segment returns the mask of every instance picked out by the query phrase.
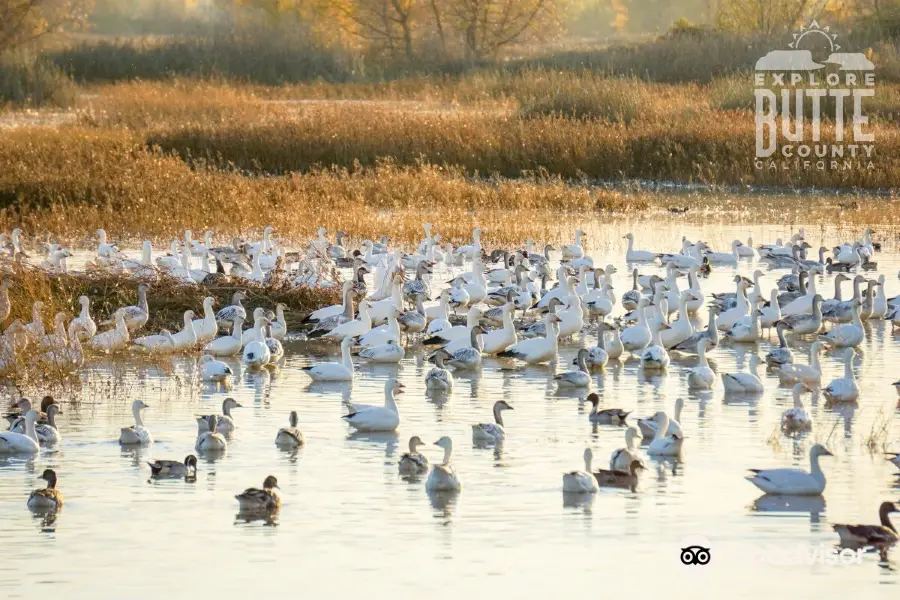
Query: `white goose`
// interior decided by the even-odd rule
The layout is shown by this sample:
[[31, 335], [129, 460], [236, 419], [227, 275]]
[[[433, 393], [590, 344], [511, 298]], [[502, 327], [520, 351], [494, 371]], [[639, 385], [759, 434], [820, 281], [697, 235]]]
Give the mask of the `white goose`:
[[434, 444], [444, 449], [444, 455], [442, 463], [433, 465], [432, 469], [426, 482], [426, 490], [429, 492], [457, 492], [461, 489], [462, 485], [455, 467], [451, 464], [452, 450], [452, 441], [450, 437], [443, 436]]
[[647, 297], [642, 297], [638, 304], [637, 312], [638, 320], [636, 325], [626, 328], [621, 332], [620, 337], [624, 350], [631, 352], [643, 349], [651, 342], [653, 336], [648, 325], [645, 312], [648, 302]]
[[405, 351], [403, 347], [399, 345], [397, 341], [390, 338], [387, 342], [377, 345], [368, 347], [359, 352], [359, 357], [366, 359], [368, 362], [379, 363], [399, 363], [405, 356]]
[[353, 381], [354, 375], [354, 368], [352, 358], [350, 351], [350, 347], [353, 342], [353, 338], [347, 337], [341, 341], [341, 351], [342, 359], [340, 363], [334, 362], [330, 362], [322, 363], [308, 367], [303, 367], [303, 370], [315, 381]]
[[587, 359], [590, 355], [590, 351], [582, 348], [578, 352], [576, 359], [578, 370], [565, 372], [554, 376], [554, 379], [560, 387], [573, 387], [588, 388], [591, 384], [591, 377], [586, 363]]
[[120, 445], [148, 445], [152, 443], [153, 439], [148, 429], [145, 428], [141, 415], [142, 410], [150, 407], [140, 400], [135, 400], [132, 405], [132, 410], [135, 422], [135, 425], [127, 427], [121, 428], [119, 440]]
[[256, 319], [254, 327], [256, 334], [255, 338], [244, 346], [243, 353], [243, 361], [248, 367], [258, 369], [266, 366], [272, 359], [272, 355], [264, 336], [263, 329], [271, 322], [264, 317]]
[[193, 324], [194, 311], [190, 310], [186, 310], [183, 316], [183, 326], [180, 331], [172, 335], [175, 351], [180, 352], [185, 352], [194, 348], [197, 343], [197, 336]]
[[819, 361], [819, 357], [822, 347], [822, 343], [818, 341], [812, 343], [809, 352], [809, 365], [791, 364], [782, 364], [777, 373], [782, 382], [787, 383], [801, 382], [807, 385], [820, 386], [822, 374]]
[[716, 378], [715, 372], [710, 367], [706, 355], [706, 350], [709, 345], [709, 340], [703, 339], [698, 342], [697, 348], [698, 350], [698, 366], [688, 369], [688, 387], [691, 389], [711, 389], [715, 382]]
[[502, 328], [488, 332], [483, 335], [483, 354], [496, 354], [505, 350], [518, 342], [518, 338], [513, 321], [513, 313], [515, 310], [515, 305], [511, 303], [507, 303], [501, 308], [502, 312]]
[[205, 344], [215, 339], [218, 330], [218, 326], [213, 309], [215, 299], [208, 295], [203, 302], [203, 311], [204, 317], [193, 321], [192, 324], [196, 339], [196, 343]]
[[817, 496], [822, 494], [826, 485], [826, 480], [823, 472], [819, 464], [819, 457], [834, 455], [821, 444], [816, 444], [810, 450], [810, 472], [794, 468], [768, 469], [749, 469], [754, 474], [745, 478], [767, 494], [776, 495]]
[[596, 479], [592, 473], [592, 462], [593, 454], [590, 448], [586, 448], [583, 455], [585, 471], [573, 471], [563, 474], [562, 479], [564, 493], [596, 493], [599, 489]]
[[[669, 417], [668, 429], [666, 431], [666, 435], [676, 434], [683, 437], [683, 432], [680, 423], [681, 416], [684, 406], [684, 398], [678, 398], [674, 404], [673, 417]], [[638, 425], [643, 437], [648, 440], [654, 438], [658, 435], [658, 424], [654, 417], [638, 420]]]
[[860, 303], [856, 302], [852, 308], [852, 319], [851, 323], [836, 326], [826, 333], [818, 336], [820, 340], [833, 347], [855, 347], [860, 345], [865, 339], [865, 331], [859, 313]]
[[244, 321], [243, 317], [235, 316], [233, 322], [233, 330], [231, 335], [221, 336], [210, 342], [202, 350], [214, 356], [232, 356], [240, 352], [242, 345], [242, 329]]
[[[683, 445], [683, 437], [676, 433], [668, 433], [664, 435], [657, 435], [649, 445], [647, 449], [648, 454], [658, 456], [681, 456]], [[670, 422], [669, 418], [665, 412], [661, 411], [656, 413], [653, 419], [658, 424], [657, 431], [668, 431]]]
[[793, 398], [793, 407], [784, 411], [782, 415], [782, 430], [788, 433], [802, 432], [809, 431], [812, 426], [812, 421], [805, 409], [801, 396], [804, 391], [809, 391], [809, 388], [804, 384], [800, 382], [794, 385], [792, 392]]
[[506, 437], [502, 416], [502, 411], [515, 409], [504, 400], [500, 400], [494, 403], [493, 410], [494, 423], [481, 423], [472, 425], [472, 431], [473, 443], [493, 443], [502, 442]]
[[660, 339], [660, 332], [671, 328], [666, 323], [657, 323], [652, 331], [652, 335], [650, 344], [642, 350], [640, 356], [641, 366], [644, 370], [651, 371], [662, 371], [667, 369], [670, 362], [670, 358]]
[[629, 426], [625, 432], [626, 447], [618, 449], [612, 452], [609, 463], [611, 470], [628, 470], [633, 460], [643, 461], [636, 443], [641, 437], [639, 430], [633, 426]]
[[559, 316], [549, 312], [545, 317], [545, 322], [547, 334], [545, 338], [537, 338], [524, 340], [512, 345], [504, 351], [496, 355], [500, 357], [515, 358], [530, 364], [547, 363], [555, 360], [558, 356]]
[[426, 375], [425, 382], [428, 389], [445, 391], [452, 389], [454, 383], [454, 379], [450, 371], [444, 367], [444, 358], [451, 356], [445, 350], [440, 349], [434, 353], [434, 361], [436, 366], [430, 370]]
[[166, 329], [162, 329], [159, 334], [138, 337], [133, 340], [131, 350], [157, 354], [172, 353], [176, 351], [176, 343], [170, 331]]
[[367, 432], [386, 432], [395, 431], [399, 424], [400, 420], [399, 410], [395, 401], [394, 394], [402, 393], [405, 386], [394, 378], [386, 380], [384, 391], [385, 395], [385, 406], [361, 405], [347, 403], [350, 412], [343, 417], [348, 423], [358, 431]]
[[322, 340], [339, 341], [348, 338], [356, 337], [364, 334], [371, 330], [372, 326], [372, 321], [369, 314], [369, 303], [364, 300], [359, 303], [359, 318], [355, 320], [344, 323], [322, 336]]
[[39, 415], [38, 411], [34, 410], [29, 410], [25, 416], [25, 433], [23, 434], [6, 431], [0, 431], [0, 454], [36, 454], [40, 452], [40, 448], [35, 428]]
[[217, 360], [209, 354], [204, 354], [200, 359], [201, 380], [208, 382], [225, 382], [234, 374], [232, 370], [226, 363]]
[[227, 449], [227, 442], [224, 436], [217, 431], [217, 420], [215, 415], [209, 415], [206, 420], [206, 431], [199, 432], [195, 445], [196, 450], [202, 452], [220, 452]]
[[827, 399], [833, 402], [856, 402], [859, 396], [859, 387], [855, 378], [852, 365], [855, 355], [853, 348], [847, 348], [845, 356], [844, 371], [844, 377], [833, 380], [827, 387], [822, 390]]
[[751, 393], [756, 394], [761, 393], [765, 390], [763, 384], [757, 373], [757, 369], [760, 363], [760, 358], [755, 354], [751, 354], [749, 362], [749, 372], [725, 373], [721, 375], [722, 380], [725, 391], [731, 393]]
[[[110, 352], [122, 349], [128, 344], [130, 337], [124, 318], [124, 311], [121, 308], [114, 313], [115, 327], [111, 329], [98, 334], [89, 339], [87, 343], [89, 347], [97, 351]], [[77, 334], [78, 329], [73, 330], [70, 323], [70, 338]]]
[[565, 259], [579, 259], [585, 256], [583, 245], [583, 240], [586, 236], [585, 232], [581, 230], [577, 230], [575, 233], [575, 244], [565, 244], [561, 246], [562, 258]]
[[659, 258], [659, 254], [643, 250], [634, 250], [634, 237], [632, 233], [627, 233], [623, 239], [628, 239], [628, 247], [625, 258], [626, 262], [654, 262]]
[[70, 322], [68, 331], [69, 337], [73, 336], [76, 331], [84, 331], [89, 339], [93, 337], [97, 334], [97, 325], [91, 316], [90, 311], [90, 299], [86, 296], [80, 296], [78, 301], [81, 306], [81, 310], [79, 316], [75, 318]]
[[212, 417], [216, 419], [216, 430], [224, 434], [228, 434], [234, 431], [236, 427], [231, 411], [234, 408], [244, 407], [233, 398], [229, 397], [224, 400], [222, 406], [222, 414], [218, 414], [204, 415], [197, 417], [198, 433], [209, 431], [209, 418]]

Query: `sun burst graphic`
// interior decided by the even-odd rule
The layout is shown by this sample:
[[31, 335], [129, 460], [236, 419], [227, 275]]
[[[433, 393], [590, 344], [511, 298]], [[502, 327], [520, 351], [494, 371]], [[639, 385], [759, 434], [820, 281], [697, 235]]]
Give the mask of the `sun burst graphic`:
[[816, 20], [812, 20], [808, 25], [800, 27], [800, 32], [793, 32], [793, 41], [787, 45], [793, 49], [798, 49], [800, 43], [805, 37], [813, 35], [823, 36], [828, 41], [831, 53], [841, 48], [841, 46], [835, 42], [837, 35], [830, 32], [830, 26], [821, 27]]

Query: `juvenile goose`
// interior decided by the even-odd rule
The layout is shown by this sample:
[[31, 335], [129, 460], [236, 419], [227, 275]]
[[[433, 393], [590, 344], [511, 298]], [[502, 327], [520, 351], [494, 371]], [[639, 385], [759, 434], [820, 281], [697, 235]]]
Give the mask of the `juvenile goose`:
[[451, 356], [444, 349], [440, 349], [434, 353], [434, 361], [436, 366], [429, 370], [425, 378], [426, 388], [436, 390], [451, 390], [454, 384], [454, 379], [450, 371], [444, 367], [444, 359]]
[[587, 400], [593, 405], [589, 417], [589, 421], [596, 424], [619, 425], [625, 425], [627, 417], [631, 412], [620, 409], [608, 409], [598, 410], [599, 400], [600, 402], [599, 394], [592, 393], [587, 396]]
[[580, 349], [575, 360], [579, 370], [565, 372], [554, 376], [554, 379], [560, 387], [580, 387], [585, 388], [591, 386], [591, 378], [586, 361], [590, 355], [590, 351], [586, 349]]
[[222, 308], [216, 313], [215, 318], [217, 323], [220, 328], [224, 328], [233, 325], [235, 319], [238, 318], [245, 322], [247, 317], [245, 309], [240, 302], [247, 299], [246, 293], [242, 291], [237, 291], [232, 296], [232, 301], [231, 305]]
[[281, 500], [278, 494], [274, 490], [279, 488], [276, 477], [270, 475], [265, 478], [262, 489], [256, 488], [248, 488], [243, 492], [235, 496], [239, 503], [241, 511], [250, 512], [269, 512], [277, 510], [281, 507]]
[[894, 502], [884, 502], [880, 505], [879, 512], [880, 525], [866, 525], [834, 524], [833, 529], [840, 537], [840, 543], [844, 546], [873, 546], [880, 549], [891, 545], [900, 540], [896, 527], [890, 522], [889, 515], [900, 511]]
[[493, 443], [500, 442], [506, 438], [506, 436], [501, 411], [508, 410], [515, 410], [504, 400], [496, 401], [493, 407], [493, 414], [495, 423], [481, 423], [472, 425], [472, 430], [473, 442], [478, 443]]
[[149, 289], [149, 285], [142, 283], [137, 287], [138, 301], [136, 305], [123, 307], [125, 322], [130, 332], [139, 329], [145, 325], [149, 318], [149, 306], [147, 298], [147, 292]]
[[749, 469], [753, 474], [745, 478], [767, 494], [777, 495], [819, 496], [825, 490], [826, 480], [819, 464], [819, 457], [824, 456], [834, 456], [831, 452], [821, 444], [815, 444], [810, 451], [810, 472], [794, 468], [768, 469]]
[[409, 441], [409, 452], [404, 454], [399, 462], [399, 474], [408, 476], [421, 475], [427, 473], [429, 468], [429, 462], [427, 458], [416, 450], [420, 446], [426, 445], [418, 436], [412, 436]]
[[149, 431], [144, 426], [141, 416], [141, 410], [148, 408], [150, 407], [140, 400], [135, 400], [132, 405], [132, 410], [134, 417], [135, 425], [127, 427], [121, 428], [119, 440], [120, 445], [147, 445], [151, 444], [153, 440]]
[[596, 480], [592, 473], [591, 463], [592, 463], [593, 454], [590, 448], [586, 448], [583, 454], [583, 458], [585, 467], [584, 471], [573, 471], [563, 474], [562, 479], [564, 493], [594, 493], [598, 491], [598, 485]]
[[214, 414], [198, 416], [196, 419], [198, 427], [198, 433], [202, 433], [210, 430], [208, 426], [209, 418], [213, 416], [216, 420], [216, 430], [223, 434], [228, 434], [234, 431], [236, 426], [230, 411], [234, 408], [244, 407], [233, 398], [229, 397], [224, 400], [222, 406], [222, 414]]
[[809, 391], [809, 389], [803, 382], [799, 382], [794, 385], [792, 392], [793, 398], [793, 407], [784, 411], [782, 417], [782, 430], [787, 433], [803, 432], [811, 430], [812, 425], [812, 421], [805, 409], [801, 396], [804, 391]]
[[852, 365], [855, 355], [853, 348], [848, 348], [845, 354], [844, 373], [844, 377], [833, 380], [822, 392], [829, 401], [834, 402], [856, 402], [859, 396], [859, 388], [854, 375]]
[[456, 492], [460, 490], [462, 486], [458, 473], [455, 468], [451, 463], [452, 449], [452, 441], [450, 437], [444, 436], [433, 444], [444, 449], [444, 455], [442, 463], [433, 466], [426, 482], [426, 490], [429, 492]]
[[227, 441], [223, 435], [217, 431], [217, 417], [214, 415], [209, 415], [206, 419], [206, 431], [199, 432], [195, 445], [195, 449], [201, 452], [208, 451], [213, 452], [226, 450], [227, 446]]
[[765, 356], [765, 360], [768, 366], [773, 367], [779, 367], [782, 365], [793, 363], [794, 357], [793, 353], [787, 344], [784, 333], [787, 327], [784, 323], [777, 324], [777, 331], [779, 342], [779, 347], [768, 352]]
[[38, 489], [34, 490], [30, 495], [27, 504], [28, 508], [35, 511], [53, 511], [62, 507], [64, 503], [63, 496], [56, 488], [57, 482], [57, 476], [55, 471], [51, 469], [45, 469], [39, 478], [47, 482], [46, 488]]
[[451, 350], [454, 344], [449, 344], [443, 349], [450, 355], [444, 358], [449, 364], [457, 369], [470, 369], [477, 368], [481, 365], [483, 345], [483, 338], [484, 330], [481, 326], [477, 325], [471, 329], [470, 336], [470, 346]]
[[157, 478], [183, 478], [196, 477], [197, 465], [197, 457], [191, 454], [186, 456], [183, 462], [168, 460], [157, 460], [147, 463], [150, 468], [152, 477]]
[[625, 433], [626, 447], [615, 450], [610, 457], [610, 469], [615, 470], [627, 470], [632, 461], [641, 459], [636, 443], [641, 437], [639, 430], [635, 426], [631, 426], [626, 429]]

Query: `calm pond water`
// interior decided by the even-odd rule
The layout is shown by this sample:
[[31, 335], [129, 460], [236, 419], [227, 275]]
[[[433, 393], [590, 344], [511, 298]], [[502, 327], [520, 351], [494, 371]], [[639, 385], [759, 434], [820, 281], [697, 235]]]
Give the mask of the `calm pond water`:
[[[695, 359], [674, 360], [667, 375], [645, 380], [635, 359], [613, 363], [592, 378], [605, 407], [620, 407], [646, 417], [684, 397], [685, 461], [679, 466], [651, 461], [637, 491], [603, 490], [585, 503], [572, 503], [561, 494], [561, 473], [583, 467], [582, 452], [587, 445], [595, 451], [595, 466], [605, 468], [610, 452], [624, 445], [624, 428], [590, 425], [584, 394], [557, 394], [552, 367], [522, 367], [488, 358], [480, 372], [458, 373], [456, 387], [448, 397], [426, 396], [424, 351], [415, 349], [400, 365], [358, 365], [354, 384], [312, 384], [299, 367], [338, 355], [338, 349], [291, 341], [282, 367], [260, 373], [240, 372], [228, 393], [200, 383], [196, 356], [145, 362], [95, 362], [84, 369], [82, 391], [66, 398], [59, 424], [64, 441], [33, 460], [0, 459], [0, 597], [32, 598], [52, 593], [63, 599], [156, 598], [161, 595], [326, 593], [396, 598], [535, 598], [563, 591], [603, 593], [602, 587], [683, 597], [693, 590], [735, 598], [757, 598], [767, 591], [788, 589], [795, 598], [830, 598], [841, 592], [868, 597], [896, 597], [900, 557], [896, 548], [884, 562], [872, 554], [849, 566], [769, 564], [752, 553], [773, 547], [812, 550], [837, 544], [832, 523], [876, 523], [879, 502], [900, 499], [898, 469], [865, 447], [871, 431], [887, 419], [889, 447], [900, 451], [896, 381], [900, 350], [889, 323], [873, 322], [855, 367], [863, 393], [856, 411], [828, 409], [822, 397], [805, 398], [815, 426], [808, 436], [793, 440], [777, 432], [782, 411], [791, 405], [791, 391], [768, 374], [765, 393], [757, 399], [725, 397], [720, 382], [711, 393], [687, 393], [685, 370]], [[617, 265], [617, 297], [631, 287], [621, 234], [635, 230], [638, 248], [674, 251], [683, 234], [723, 249], [735, 236], [768, 242], [790, 234], [786, 226], [708, 228], [666, 223], [588, 223], [590, 253], [598, 265]], [[242, 403], [226, 455], [214, 460], [200, 459], [198, 481], [150, 482], [146, 459], [181, 459], [193, 450], [196, 434], [195, 415], [218, 410], [228, 394]], [[789, 505], [762, 496], [744, 477], [748, 467], [808, 466], [808, 448], [816, 442], [826, 443], [836, 456], [822, 460], [828, 483], [823, 498]], [[430, 443], [447, 434], [455, 441], [454, 462], [465, 485], [452, 500], [428, 497], [423, 482], [400, 479], [396, 464], [413, 434]], [[387, 377], [396, 375], [408, 388], [398, 401], [402, 422], [396, 435], [354, 435], [341, 419], [343, 399], [380, 405]], [[237, 521], [235, 494], [271, 475], [279, 477], [284, 505], [275, 524]], [[24, 503], [46, 467], [56, 469], [67, 503], [53, 523], [33, 516]], [[504, 415], [509, 437], [500, 449], [473, 447], [470, 424], [490, 421], [492, 404], [502, 397], [516, 408]], [[156, 441], [150, 448], [122, 450], [117, 442], [120, 427], [132, 424], [131, 402], [139, 397], [152, 407], [143, 416]], [[753, 345], [721, 344], [711, 355], [719, 372], [746, 369], [750, 353], [765, 354], [777, 339]], [[273, 437], [296, 409], [308, 446], [294, 453], [276, 449]], [[877, 257], [890, 297], [899, 293], [897, 245], [889, 242]], [[708, 566], [682, 566], [679, 548], [698, 536], [710, 543], [712, 559]], [[721, 267], [702, 283], [705, 293], [732, 290], [735, 268]], [[578, 348], [595, 344], [594, 332], [565, 343], [557, 370], [567, 370]], [[816, 247], [860, 236], [807, 228], [807, 239]], [[823, 385], [844, 373], [841, 354], [823, 356]], [[819, 291], [832, 296], [832, 276], [818, 277]], [[806, 364], [808, 343], [794, 344], [797, 361]], [[745, 259], [736, 270], [749, 276], [758, 265]], [[442, 450], [430, 445], [423, 450], [434, 463]], [[785, 270], [764, 278], [766, 292]]]

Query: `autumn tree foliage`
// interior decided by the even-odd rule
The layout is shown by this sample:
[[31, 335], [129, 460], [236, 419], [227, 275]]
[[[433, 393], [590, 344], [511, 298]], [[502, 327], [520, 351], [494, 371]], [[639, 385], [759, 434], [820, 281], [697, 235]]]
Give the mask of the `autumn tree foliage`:
[[0, 53], [10, 50], [39, 38], [45, 34], [66, 27], [75, 27], [83, 23], [87, 17], [92, 4], [91, 0], [0, 0]]

